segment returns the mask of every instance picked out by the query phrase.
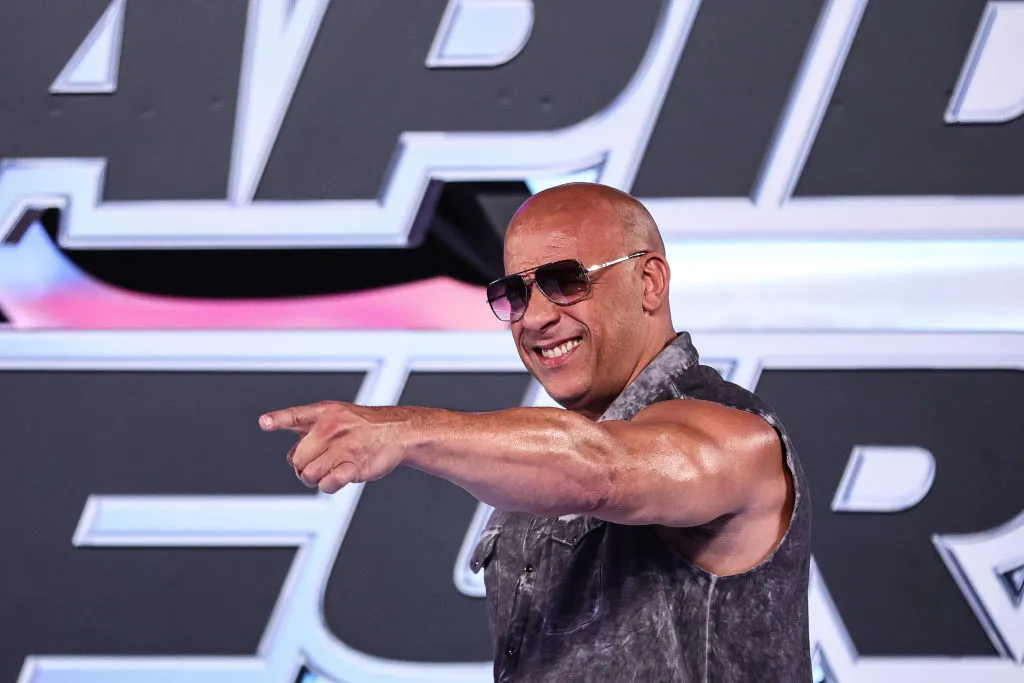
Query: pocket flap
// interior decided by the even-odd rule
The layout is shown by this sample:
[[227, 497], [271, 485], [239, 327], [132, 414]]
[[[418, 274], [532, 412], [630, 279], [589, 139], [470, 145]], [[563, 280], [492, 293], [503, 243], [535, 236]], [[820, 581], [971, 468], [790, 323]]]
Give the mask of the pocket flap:
[[497, 540], [500, 534], [500, 529], [494, 528], [486, 528], [483, 532], [472, 554], [470, 562], [470, 567], [473, 573], [477, 573], [488, 565], [492, 557], [496, 547]]
[[607, 522], [590, 516], [579, 514], [581, 515], [567, 515], [559, 518], [553, 523], [551, 534], [552, 539], [569, 546], [574, 547], [586, 536], [596, 529], [603, 527]]

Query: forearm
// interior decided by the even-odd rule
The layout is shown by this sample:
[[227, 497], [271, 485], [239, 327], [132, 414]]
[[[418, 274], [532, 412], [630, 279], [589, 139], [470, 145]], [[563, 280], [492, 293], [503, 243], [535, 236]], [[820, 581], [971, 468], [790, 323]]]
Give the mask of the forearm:
[[602, 441], [599, 426], [583, 417], [558, 409], [520, 408], [491, 413], [471, 414], [429, 409], [399, 409], [397, 425], [406, 453], [406, 465], [453, 482], [484, 502], [503, 509], [549, 515], [589, 512], [599, 507], [612, 489], [608, 448]]

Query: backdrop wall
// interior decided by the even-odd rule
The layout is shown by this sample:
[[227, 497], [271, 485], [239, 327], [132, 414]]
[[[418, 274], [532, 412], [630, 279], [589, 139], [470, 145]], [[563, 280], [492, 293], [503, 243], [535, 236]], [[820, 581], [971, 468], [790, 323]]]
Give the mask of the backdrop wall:
[[481, 410], [552, 403], [523, 370], [510, 339], [484, 302], [483, 285], [502, 273], [501, 240], [511, 212], [534, 191], [572, 179], [595, 180], [630, 190], [652, 210], [667, 240], [675, 323], [693, 334], [704, 361], [775, 405], [801, 453], [813, 492], [814, 574], [809, 596], [818, 681], [1024, 681], [1024, 420], [1024, 69], [1024, 3], [1019, 0], [636, 1], [330, 0], [32, 1], [0, 5], [0, 363], [0, 512], [0, 681], [486, 681], [490, 648], [480, 577], [469, 572], [467, 554], [489, 511], [458, 488], [409, 470], [329, 497], [308, 493], [283, 463], [289, 437], [259, 433], [255, 419], [265, 410], [329, 398]]

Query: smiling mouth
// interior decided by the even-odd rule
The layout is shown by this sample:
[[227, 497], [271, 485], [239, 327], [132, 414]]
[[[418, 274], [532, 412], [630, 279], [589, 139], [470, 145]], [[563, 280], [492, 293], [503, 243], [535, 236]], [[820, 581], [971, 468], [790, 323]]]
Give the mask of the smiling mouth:
[[567, 354], [580, 345], [582, 339], [576, 338], [554, 347], [545, 349], [536, 346], [536, 350], [544, 359], [554, 359], [559, 358]]

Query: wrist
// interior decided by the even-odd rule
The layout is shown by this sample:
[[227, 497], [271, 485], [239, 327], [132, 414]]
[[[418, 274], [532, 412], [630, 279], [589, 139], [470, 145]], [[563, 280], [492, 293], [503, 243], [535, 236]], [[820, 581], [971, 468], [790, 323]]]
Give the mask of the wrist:
[[430, 471], [430, 465], [437, 450], [436, 445], [438, 439], [440, 416], [448, 411], [425, 408], [411, 408], [399, 407], [396, 419], [392, 422], [394, 442], [400, 450], [402, 464], [419, 470]]

